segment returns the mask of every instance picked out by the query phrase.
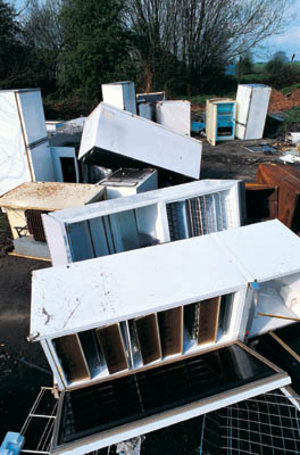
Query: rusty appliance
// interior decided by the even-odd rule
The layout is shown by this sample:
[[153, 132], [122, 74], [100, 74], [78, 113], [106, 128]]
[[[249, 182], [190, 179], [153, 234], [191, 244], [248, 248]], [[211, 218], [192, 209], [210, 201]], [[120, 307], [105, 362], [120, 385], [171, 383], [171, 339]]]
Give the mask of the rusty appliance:
[[284, 165], [273, 164], [259, 164], [256, 179], [256, 183], [265, 184], [278, 187], [278, 213], [277, 215], [278, 219], [295, 232], [300, 232], [300, 171], [290, 166]]
[[262, 183], [252, 183], [247, 182], [245, 185], [246, 213], [247, 224], [250, 224], [271, 219], [277, 218], [278, 214], [278, 187], [275, 185], [270, 185]]

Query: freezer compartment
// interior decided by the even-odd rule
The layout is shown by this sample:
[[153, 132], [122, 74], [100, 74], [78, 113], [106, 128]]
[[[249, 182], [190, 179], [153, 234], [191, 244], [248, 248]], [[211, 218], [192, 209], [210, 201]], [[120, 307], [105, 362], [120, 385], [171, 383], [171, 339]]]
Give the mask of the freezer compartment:
[[70, 455], [76, 450], [78, 454], [94, 450], [183, 421], [274, 389], [290, 382], [288, 376], [267, 363], [241, 344], [235, 344], [215, 351], [193, 357], [164, 366], [155, 367], [146, 371], [69, 392], [62, 393], [52, 445], [51, 453], [63, 453], [67, 450]]
[[71, 223], [66, 225], [72, 260], [77, 261], [98, 257], [120, 252], [127, 251], [157, 244], [165, 240], [163, 232], [163, 223], [158, 204], [148, 206], [104, 216], [76, 223]]
[[250, 337], [252, 337], [283, 327], [292, 323], [296, 320], [300, 318], [300, 273], [299, 273], [259, 283], [258, 289], [252, 291], [252, 299], [250, 307], [249, 327], [248, 328]]

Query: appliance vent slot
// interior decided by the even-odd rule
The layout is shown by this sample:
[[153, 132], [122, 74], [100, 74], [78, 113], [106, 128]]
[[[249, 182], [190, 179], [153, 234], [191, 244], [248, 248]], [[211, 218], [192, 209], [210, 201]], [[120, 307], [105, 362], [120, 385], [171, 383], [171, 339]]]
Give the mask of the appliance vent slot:
[[104, 356], [109, 373], [109, 374], [113, 374], [128, 369], [128, 365], [125, 348], [120, 327], [119, 324], [112, 324], [112, 325], [105, 327], [100, 328], [96, 330], [97, 336], [99, 340], [102, 352]]
[[109, 375], [138, 369], [155, 362], [164, 361], [167, 357], [175, 355], [184, 355], [206, 344], [215, 345], [224, 334], [228, 333], [230, 326], [234, 294], [229, 294], [208, 299], [198, 302], [147, 315], [86, 331], [85, 331], [51, 340], [59, 362], [58, 368], [63, 372], [68, 384], [80, 381], [88, 381], [95, 378], [104, 379]]
[[46, 242], [46, 239], [43, 225], [41, 215], [49, 213], [50, 212], [45, 211], [35, 210], [29, 209], [25, 211], [25, 216], [28, 228], [29, 233], [32, 235], [35, 241]]
[[91, 378], [90, 373], [82, 347], [78, 334], [69, 335], [52, 340], [55, 347], [57, 355], [61, 364], [62, 370], [67, 381], [68, 382], [74, 382], [88, 380]]
[[140, 348], [143, 364], [146, 365], [150, 363], [161, 359], [162, 357], [159, 330], [157, 316], [156, 314], [151, 314], [146, 316], [141, 317], [134, 320], [135, 329], [137, 336], [138, 343]]

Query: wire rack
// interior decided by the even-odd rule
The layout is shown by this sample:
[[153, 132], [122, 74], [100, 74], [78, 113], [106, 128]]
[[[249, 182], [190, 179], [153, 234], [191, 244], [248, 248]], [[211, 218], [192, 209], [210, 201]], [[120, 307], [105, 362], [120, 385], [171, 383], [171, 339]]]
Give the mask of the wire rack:
[[263, 455], [300, 454], [300, 413], [296, 406], [280, 391], [277, 391], [247, 400], [206, 415], [202, 423], [202, 435], [200, 449], [200, 454], [224, 454], [233, 455], [237, 454], [254, 455]]
[[[300, 397], [288, 397], [279, 390], [238, 403], [203, 416], [162, 429], [147, 435], [141, 447], [141, 455], [163, 454], [168, 455], [180, 454], [219, 455], [292, 455], [300, 454]], [[42, 388], [26, 420], [21, 432], [25, 439], [23, 453], [50, 455], [50, 445], [56, 416], [58, 400], [53, 396], [53, 388]], [[116, 453], [116, 447], [112, 446], [101, 450], [92, 452], [88, 455], [112, 455]]]

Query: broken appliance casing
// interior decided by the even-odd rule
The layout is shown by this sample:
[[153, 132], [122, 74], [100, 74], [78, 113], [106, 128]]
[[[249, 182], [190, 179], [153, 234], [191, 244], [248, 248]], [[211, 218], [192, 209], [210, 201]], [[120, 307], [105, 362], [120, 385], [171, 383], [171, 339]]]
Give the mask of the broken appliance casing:
[[157, 171], [149, 168], [140, 170], [138, 169], [123, 169], [121, 168], [107, 176], [105, 179], [100, 181], [99, 183], [106, 188], [107, 199], [110, 199], [132, 195], [148, 191], [157, 189]]
[[187, 238], [236, 227], [241, 224], [240, 194], [240, 182], [235, 180], [201, 180], [203, 181], [189, 183], [129, 196], [124, 199], [119, 198], [90, 206], [74, 208], [42, 216], [53, 265], [60, 265], [161, 243]]
[[236, 122], [235, 134], [238, 139], [245, 140], [255, 140], [262, 139], [264, 131], [268, 107], [271, 92], [271, 88], [262, 84], [239, 84], [236, 97], [236, 109], [235, 124]]
[[200, 174], [202, 143], [192, 138], [183, 136], [155, 123], [104, 103], [100, 103], [87, 119], [83, 131], [79, 154], [79, 158], [96, 157], [103, 166], [110, 160], [120, 156], [131, 159], [193, 178], [198, 179]]
[[0, 206], [5, 209], [9, 222], [14, 244], [14, 250], [11, 254], [18, 256], [46, 260], [50, 260], [50, 255], [46, 240], [46, 235], [43, 227], [41, 215], [65, 208], [75, 206], [79, 204], [87, 204], [95, 201], [99, 201], [105, 198], [105, 189], [101, 186], [68, 183], [52, 182], [27, 182], [10, 191], [0, 198]]
[[104, 102], [110, 105], [114, 106], [119, 109], [125, 110], [135, 115], [137, 114], [136, 104], [136, 100], [135, 87], [134, 82], [125, 81], [123, 82], [117, 82], [105, 84], [101, 84], [102, 94], [102, 98]]
[[[273, 251], [279, 234], [286, 252], [300, 250], [299, 239], [277, 220], [228, 231], [139, 250], [34, 272], [30, 337], [41, 342], [62, 394], [51, 449], [52, 453], [84, 453], [173, 424], [289, 384], [290, 377], [236, 340], [244, 338], [250, 304], [248, 284], [258, 278], [268, 280], [295, 271], [295, 262]], [[210, 384], [204, 387], [205, 395], [197, 395], [193, 386], [193, 397], [189, 397], [189, 388], [185, 378], [180, 379], [182, 369], [190, 371], [189, 382], [200, 367]], [[101, 425], [90, 430], [74, 400], [80, 401], [82, 409], [90, 415], [88, 406], [96, 404], [101, 410]], [[72, 412], [76, 422], [80, 415], [86, 432], [82, 435], [67, 424], [74, 439], [60, 436], [65, 424], [72, 421]], [[101, 397], [112, 400], [114, 409], [122, 409], [120, 419], [115, 415], [111, 416]], [[140, 391], [139, 402], [143, 408], [133, 414], [126, 404], [134, 404], [136, 390]], [[171, 390], [176, 386], [176, 401], [169, 395], [156, 394], [164, 383]], [[154, 394], [144, 385], [157, 384], [161, 377], [163, 381]], [[216, 371], [206, 370], [209, 365], [218, 370], [217, 376], [223, 385], [221, 389], [215, 382]], [[232, 384], [233, 372], [237, 367], [239, 379]], [[262, 237], [268, 238], [267, 247], [261, 249]], [[240, 250], [240, 243], [248, 238], [248, 245]], [[262, 259], [267, 251], [272, 255], [263, 263]], [[255, 257], [258, 270], [252, 275]], [[155, 410], [151, 408], [153, 399], [158, 401]], [[220, 295], [231, 298], [219, 299]], [[71, 418], [66, 419], [66, 411]]]
[[207, 140], [209, 141], [211, 145], [215, 146], [217, 142], [224, 141], [233, 140], [235, 132], [235, 124], [234, 120], [235, 116], [235, 109], [236, 105], [235, 101], [231, 99], [221, 98], [214, 98], [206, 100], [206, 122], [205, 127]]
[[258, 165], [256, 179], [257, 183], [278, 186], [278, 219], [295, 232], [300, 232], [300, 172], [296, 169], [290, 166], [274, 164], [264, 164], [262, 163]]
[[160, 101], [156, 103], [156, 121], [167, 128], [180, 134], [190, 136], [191, 130], [191, 102], [184, 100], [168, 100], [164, 101]]

